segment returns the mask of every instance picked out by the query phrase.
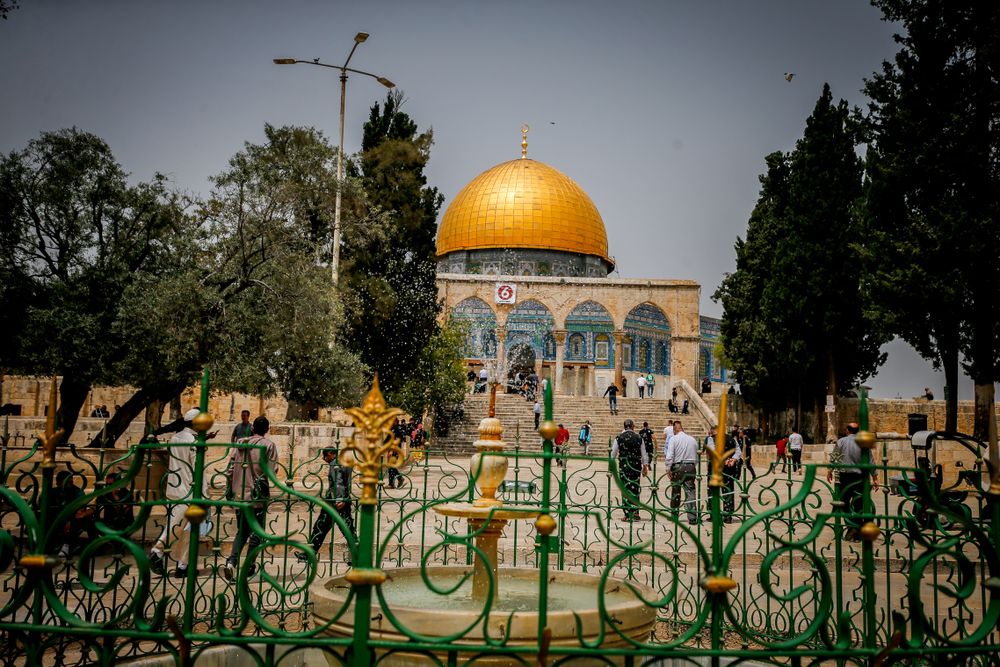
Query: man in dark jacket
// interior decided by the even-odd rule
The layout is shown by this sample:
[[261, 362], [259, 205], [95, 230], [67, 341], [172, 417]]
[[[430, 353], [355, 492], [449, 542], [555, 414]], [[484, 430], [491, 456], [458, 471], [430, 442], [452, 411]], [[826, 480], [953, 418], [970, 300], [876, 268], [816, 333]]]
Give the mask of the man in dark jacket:
[[607, 396], [609, 400], [610, 415], [618, 415], [617, 400], [618, 387], [613, 382], [608, 385], [603, 396]]
[[[354, 526], [352, 514], [351, 485], [351, 468], [340, 465], [337, 459], [338, 451], [335, 447], [323, 449], [322, 458], [328, 465], [328, 485], [326, 497], [334, 506], [337, 512], [344, 522], [349, 532], [354, 536]], [[316, 520], [311, 531], [310, 542], [313, 549], [319, 555], [323, 542], [333, 526], [332, 516], [323, 510]], [[297, 551], [296, 558], [301, 561], [308, 562], [308, 557], [303, 551]], [[349, 553], [347, 562], [348, 566], [352, 565], [351, 558]], [[346, 532], [342, 530], [346, 541], [348, 537]]]
[[612, 447], [611, 456], [618, 459], [619, 472], [625, 491], [622, 502], [624, 513], [623, 520], [628, 521], [638, 520], [639, 515], [633, 499], [638, 499], [640, 491], [640, 474], [644, 476], [648, 474], [649, 456], [641, 437], [634, 429], [634, 423], [630, 418], [624, 421], [624, 431], [617, 436]]

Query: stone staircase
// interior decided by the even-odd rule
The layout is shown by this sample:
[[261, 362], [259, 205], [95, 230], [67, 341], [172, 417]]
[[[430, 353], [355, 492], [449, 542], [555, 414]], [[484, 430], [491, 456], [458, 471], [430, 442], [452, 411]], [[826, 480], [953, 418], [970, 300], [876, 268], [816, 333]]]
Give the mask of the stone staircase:
[[[592, 451], [599, 452], [605, 449], [609, 440], [621, 432], [624, 420], [630, 418], [636, 422], [636, 430], [640, 429], [643, 421], [647, 421], [656, 435], [657, 448], [662, 447], [662, 433], [668, 419], [681, 419], [685, 431], [701, 441], [709, 431], [708, 422], [692, 404], [690, 415], [670, 414], [665, 399], [618, 398], [618, 416], [610, 416], [607, 398], [556, 395], [554, 402], [554, 420], [565, 425], [571, 434], [570, 444], [576, 445], [580, 426], [588, 419], [592, 424]], [[497, 394], [496, 414], [504, 428], [503, 440], [511, 447], [519, 440], [520, 446], [537, 449], [541, 441], [534, 428], [533, 402], [528, 402], [522, 396]], [[478, 437], [478, 425], [488, 412], [489, 394], [475, 394], [466, 396], [464, 404], [464, 419], [451, 423], [448, 436], [435, 439], [431, 446], [457, 451], [472, 451], [472, 444]]]

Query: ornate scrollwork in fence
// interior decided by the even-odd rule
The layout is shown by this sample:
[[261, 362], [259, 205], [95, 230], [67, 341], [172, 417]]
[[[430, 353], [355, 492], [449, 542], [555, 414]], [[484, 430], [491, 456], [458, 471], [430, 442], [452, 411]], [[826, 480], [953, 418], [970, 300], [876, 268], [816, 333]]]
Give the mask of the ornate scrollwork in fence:
[[[894, 656], [914, 662], [991, 664], [1000, 648], [1000, 503], [982, 473], [982, 456], [949, 488], [928, 468], [890, 465], [886, 443], [876, 444], [874, 459], [861, 464], [864, 481], [861, 508], [848, 506], [841, 485], [825, 481], [827, 464], [811, 463], [801, 475], [774, 465], [734, 484], [732, 514], [722, 510], [726, 486], [711, 485], [712, 461], [703, 456], [697, 471], [694, 526], [669, 502], [673, 481], [657, 460], [631, 502], [638, 506], [639, 521], [626, 521], [621, 470], [606, 452], [555, 454], [550, 442], [516, 441], [499, 454], [508, 458], [508, 476], [497, 492], [503, 510], [549, 517], [541, 521], [509, 521], [498, 535], [499, 582], [466, 623], [435, 634], [428, 630], [459, 594], [483, 554], [476, 541], [485, 525], [434, 512], [436, 506], [475, 499], [475, 476], [465, 455], [429, 450], [403, 470], [399, 487], [384, 484], [388, 463], [399, 463], [399, 444], [384, 436], [392, 413], [382, 402], [359, 410], [362, 436], [375, 447], [352, 454], [364, 466], [352, 476], [356, 537], [329, 490], [330, 465], [317, 450], [298, 460], [282, 456], [278, 465], [263, 464], [271, 495], [259, 503], [226, 499], [226, 468], [232, 449], [255, 446], [196, 442], [200, 458], [186, 471], [207, 494], [167, 498], [168, 447], [144, 443], [120, 451], [59, 448], [48, 462], [41, 445], [15, 446], [3, 440], [0, 465], [0, 664], [108, 664], [155, 654], [185, 665], [212, 651], [256, 652], [258, 664], [271, 665], [320, 652], [337, 664], [370, 664], [373, 655], [471, 662], [476, 656], [505, 655], [511, 663], [568, 662], [581, 658], [643, 663], [671, 657], [818, 663], [835, 658], [858, 664]], [[499, 610], [508, 569], [533, 572], [537, 606], [546, 610], [522, 642], [522, 612]], [[149, 555], [174, 505], [203, 508], [184, 576], [172, 577], [185, 536], [184, 521], [167, 532], [162, 575]], [[598, 581], [587, 603], [571, 609], [562, 641], [550, 641], [559, 584], [587, 574]], [[225, 567], [240, 515], [260, 541], [230, 581]], [[430, 611], [416, 616], [389, 588], [402, 567], [419, 571], [417, 598]], [[652, 612], [653, 622], [641, 635], [628, 632], [620, 601], [633, 600]], [[341, 602], [319, 614], [317, 590], [341, 580]], [[319, 550], [309, 544], [313, 527], [324, 514], [334, 528]], [[360, 440], [339, 442], [343, 464]], [[383, 572], [385, 584], [364, 573]]]

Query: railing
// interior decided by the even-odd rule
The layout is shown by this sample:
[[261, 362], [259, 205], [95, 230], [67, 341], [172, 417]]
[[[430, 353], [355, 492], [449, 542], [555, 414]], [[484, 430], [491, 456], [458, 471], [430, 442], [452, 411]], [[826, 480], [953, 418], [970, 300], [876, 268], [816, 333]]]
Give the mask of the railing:
[[[671, 478], [656, 461], [634, 497], [624, 489], [619, 465], [605, 451], [586, 456], [511, 446], [503, 453], [510, 467], [499, 495], [506, 507], [551, 517], [554, 522], [510, 520], [498, 538], [499, 578], [492, 591], [502, 590], [508, 569], [534, 570], [543, 626], [527, 641], [515, 642], [510, 634], [515, 614], [495, 611], [496, 595], [481, 603], [482, 624], [473, 623], [433, 636], [386, 593], [402, 567], [419, 571], [417, 603], [434, 620], [458, 592], [437, 579], [440, 567], [468, 568], [483, 557], [474, 528], [464, 519], [435, 513], [442, 504], [474, 500], [477, 494], [467, 457], [422, 450], [401, 466], [398, 488], [387, 484], [391, 452], [370, 469], [355, 460], [351, 506], [355, 535], [328, 486], [328, 465], [319, 452], [305, 460], [266, 467], [271, 496], [256, 503], [226, 500], [226, 465], [234, 445], [208, 445], [198, 440], [190, 496], [179, 501], [192, 528], [186, 535], [181, 524], [168, 534], [164, 575], [155, 574], [149, 553], [176, 501], [168, 499], [167, 450], [183, 446], [139, 445], [116, 457], [65, 451], [49, 463], [41, 447], [0, 449], [0, 661], [13, 665], [84, 665], [143, 659], [187, 666], [209, 652], [226, 650], [258, 656], [249, 664], [307, 664], [320, 653], [332, 664], [404, 664], [415, 655], [431, 664], [464, 664], [501, 656], [511, 664], [582, 661], [641, 664], [667, 658], [800, 663], [839, 660], [855, 663], [898, 660], [994, 664], [1000, 647], [1000, 504], [987, 490], [980, 458], [955, 489], [941, 489], [928, 471], [868, 462], [861, 465], [863, 484], [858, 503], [850, 507], [839, 484], [826, 481], [826, 473], [845, 466], [807, 465], [802, 474], [777, 467], [713, 487], [711, 465], [703, 458], [696, 472], [695, 525], [688, 524], [686, 506], [670, 508]], [[594, 574], [602, 582], [592, 593], [599, 634], [582, 633], [583, 609], [555, 610], [545, 584], [563, 572]], [[638, 639], [620, 629], [622, 622], [603, 602], [613, 588], [656, 612], [651, 630]], [[234, 582], [226, 579], [226, 564], [239, 513], [262, 542], [242, 557]], [[317, 591], [328, 585], [345, 593], [332, 613], [318, 613]], [[310, 532], [322, 514], [334, 527], [317, 553], [309, 545]], [[192, 562], [183, 577], [172, 577], [176, 559]], [[628, 503], [638, 505], [639, 520], [622, 520]], [[558, 643], [545, 632], [567, 622]], [[254, 517], [255, 505], [266, 508], [261, 524]], [[193, 532], [202, 537], [176, 549]], [[342, 462], [349, 443], [339, 443]]]

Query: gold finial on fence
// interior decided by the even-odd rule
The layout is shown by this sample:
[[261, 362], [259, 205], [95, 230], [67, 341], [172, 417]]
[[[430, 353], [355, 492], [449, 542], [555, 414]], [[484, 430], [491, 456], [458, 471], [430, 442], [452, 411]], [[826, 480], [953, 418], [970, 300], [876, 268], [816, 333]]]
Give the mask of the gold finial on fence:
[[341, 465], [358, 469], [362, 492], [359, 503], [366, 505], [373, 505], [377, 503], [376, 492], [379, 470], [382, 464], [382, 458], [386, 456], [386, 464], [392, 467], [397, 467], [403, 464], [406, 455], [399, 440], [392, 432], [392, 426], [396, 418], [403, 414], [401, 409], [388, 407], [379, 389], [378, 378], [376, 374], [370, 391], [363, 401], [360, 407], [346, 409], [347, 414], [351, 416], [356, 429], [338, 455]]
[[42, 445], [43, 449], [43, 460], [41, 466], [44, 468], [55, 468], [55, 453], [57, 445], [62, 438], [65, 432], [63, 428], [55, 429], [58, 394], [58, 389], [57, 376], [53, 375], [51, 382], [45, 433], [38, 438]]
[[710, 478], [709, 485], [713, 487], [720, 487], [724, 486], [723, 470], [724, 462], [734, 453], [735, 449], [726, 450], [726, 419], [727, 395], [723, 392], [721, 399], [715, 445], [714, 449], [706, 449], [712, 464], [712, 473]]

